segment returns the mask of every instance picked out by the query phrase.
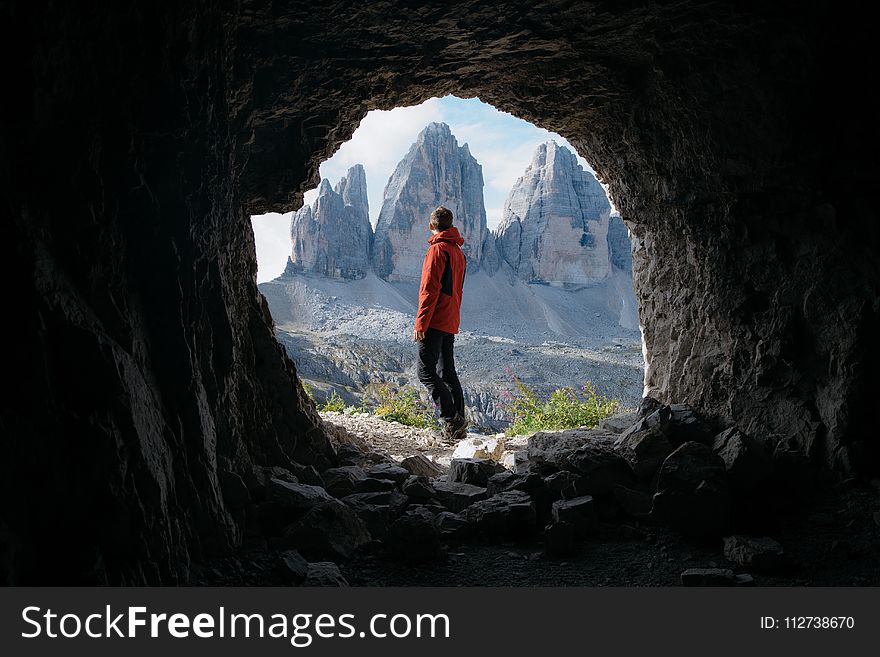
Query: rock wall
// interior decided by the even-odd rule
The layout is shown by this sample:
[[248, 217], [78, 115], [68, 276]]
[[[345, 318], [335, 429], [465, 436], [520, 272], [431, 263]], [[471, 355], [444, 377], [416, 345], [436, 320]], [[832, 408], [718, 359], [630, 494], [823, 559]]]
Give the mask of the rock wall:
[[496, 231], [496, 244], [500, 254], [520, 277], [529, 282], [578, 285], [595, 283], [608, 277], [610, 271], [609, 248], [607, 237], [611, 207], [604, 191], [593, 175], [582, 168], [571, 151], [550, 141], [538, 146], [526, 171], [516, 182], [505, 202], [501, 223]]
[[370, 258], [373, 236], [369, 215], [365, 170], [362, 165], [358, 164], [349, 169], [333, 190], [328, 180], [324, 179], [319, 186], [318, 197], [312, 206], [305, 206], [296, 212], [291, 219], [291, 235], [292, 251], [289, 261], [289, 270], [317, 273], [331, 278], [354, 279], [363, 278], [370, 270]]
[[877, 106], [866, 82], [873, 77], [872, 23], [830, 2], [749, 4], [676, 2], [646, 5], [559, 2], [486, 4], [470, 0], [418, 6], [400, 2], [362, 3], [317, 0], [304, 12], [297, 3], [183, 1], [117, 5], [95, 14], [73, 6], [10, 2], [3, 15], [26, 38], [11, 51], [7, 87], [21, 91], [4, 109], [0, 176], [9, 232], [0, 244], [9, 333], [4, 375], [16, 385], [0, 401], [0, 531], [8, 536], [2, 575], [15, 583], [168, 583], [185, 581], [192, 560], [229, 549], [241, 539], [242, 476], [251, 462], [293, 465], [332, 459], [319, 419], [303, 396], [293, 366], [273, 337], [270, 318], [257, 289], [249, 214], [297, 209], [317, 178], [318, 164], [348, 139], [368, 109], [391, 108], [451, 93], [480, 99], [565, 136], [595, 166], [636, 239], [633, 265], [648, 362], [646, 389], [665, 401], [686, 401], [717, 422], [733, 422], [775, 448], [778, 463], [823, 464], [843, 470], [878, 466], [872, 380], [880, 365], [875, 339], [880, 332]]
[[482, 257], [483, 243], [488, 233], [483, 196], [483, 180], [481, 166], [471, 154], [466, 144], [459, 147], [447, 123], [430, 123], [419, 135], [416, 141], [394, 171], [385, 188], [383, 204], [376, 227], [373, 261], [376, 274], [388, 281], [419, 281], [430, 231], [428, 225], [431, 213], [438, 205], [448, 207], [453, 213], [455, 224], [465, 241], [462, 248], [468, 260], [468, 271], [478, 270]]

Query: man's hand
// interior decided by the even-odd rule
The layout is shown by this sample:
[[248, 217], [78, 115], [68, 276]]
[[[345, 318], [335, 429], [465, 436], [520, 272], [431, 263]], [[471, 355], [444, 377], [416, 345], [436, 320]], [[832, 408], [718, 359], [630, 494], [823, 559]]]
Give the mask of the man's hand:
[[425, 336], [425, 332], [416, 330], [414, 330], [414, 341], [420, 342], [424, 340]]

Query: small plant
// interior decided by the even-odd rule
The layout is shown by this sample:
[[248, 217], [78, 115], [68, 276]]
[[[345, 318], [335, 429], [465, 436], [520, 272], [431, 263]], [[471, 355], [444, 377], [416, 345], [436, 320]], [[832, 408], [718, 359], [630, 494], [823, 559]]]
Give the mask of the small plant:
[[426, 406], [420, 399], [416, 390], [410, 387], [396, 388], [386, 384], [378, 386], [375, 390], [375, 394], [378, 404], [373, 410], [373, 414], [385, 420], [395, 421], [408, 426], [433, 429], [438, 427], [433, 411]]
[[312, 385], [303, 379], [299, 379], [306, 396], [314, 401], [314, 389]]
[[618, 410], [620, 402], [599, 394], [592, 382], [587, 382], [582, 388], [579, 395], [572, 386], [555, 390], [547, 400], [542, 400], [535, 391], [524, 384], [519, 378], [514, 376], [514, 392], [507, 395], [511, 400], [506, 404], [506, 410], [513, 420], [506, 433], [510, 435], [520, 435], [543, 430], [552, 430], [594, 426], [603, 419], [612, 415]]
[[327, 412], [344, 412], [347, 406], [347, 405], [343, 399], [335, 390], [330, 395], [319, 408], [320, 411]]

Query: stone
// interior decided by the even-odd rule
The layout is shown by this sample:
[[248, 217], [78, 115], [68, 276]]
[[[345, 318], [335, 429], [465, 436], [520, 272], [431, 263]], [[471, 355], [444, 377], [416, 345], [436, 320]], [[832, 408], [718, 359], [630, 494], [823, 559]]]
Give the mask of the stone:
[[551, 524], [546, 527], [543, 534], [544, 552], [547, 557], [552, 559], [556, 559], [568, 557], [573, 554], [575, 545], [575, 527], [570, 523], [563, 521], [558, 521]]
[[490, 477], [504, 469], [493, 461], [488, 459], [460, 458], [453, 458], [450, 464], [447, 477], [447, 481], [454, 482], [460, 482], [477, 486], [486, 487]]
[[348, 505], [333, 498], [314, 507], [301, 518], [285, 530], [284, 541], [290, 547], [296, 548], [307, 556], [332, 556], [342, 558], [349, 558], [356, 548], [370, 541], [371, 537], [365, 524]]
[[244, 479], [250, 495], [253, 500], [257, 502], [264, 502], [267, 498], [267, 488], [270, 480], [274, 478], [291, 483], [300, 483], [294, 474], [287, 469], [275, 466], [252, 466], [250, 472], [246, 474]]
[[594, 176], [580, 166], [574, 153], [550, 140], [538, 146], [527, 169], [517, 181], [504, 204], [501, 222], [496, 231], [496, 247], [501, 257], [519, 277], [526, 281], [563, 285], [585, 285], [602, 281], [610, 275], [611, 266], [607, 237], [611, 207], [604, 191]]
[[467, 458], [490, 459], [496, 461], [501, 458], [504, 450], [504, 443], [497, 438], [470, 435], [466, 438], [458, 442], [455, 447], [452, 455], [452, 459]]
[[555, 522], [566, 522], [572, 526], [577, 537], [582, 538], [594, 533], [597, 527], [596, 508], [592, 496], [587, 495], [569, 500], [558, 500], [552, 504], [552, 517]]
[[613, 434], [620, 434], [624, 432], [639, 420], [638, 412], [627, 412], [617, 414], [604, 419], [598, 423], [597, 428], [603, 431]]
[[579, 490], [590, 495], [602, 495], [612, 492], [615, 485], [629, 485], [633, 479], [633, 472], [625, 459], [610, 449], [589, 444], [587, 444], [568, 454], [565, 460], [565, 468], [582, 475], [578, 482]]
[[710, 428], [688, 404], [669, 404], [670, 415], [668, 422], [664, 428], [667, 436], [674, 448], [685, 442], [691, 442], [709, 443], [712, 439], [712, 433]]
[[341, 179], [334, 190], [327, 179], [322, 180], [318, 190], [318, 197], [311, 206], [305, 206], [293, 214], [290, 229], [292, 249], [285, 274], [290, 276], [300, 272], [316, 273], [330, 278], [347, 279], [363, 279], [370, 270], [370, 255], [373, 238], [373, 232], [369, 218], [366, 177], [363, 165], [357, 164], [348, 170], [346, 176]]
[[434, 482], [434, 488], [440, 501], [449, 510], [457, 513], [463, 510], [473, 503], [487, 499], [487, 492], [486, 488], [455, 482]]
[[290, 509], [301, 511], [306, 511], [319, 504], [334, 499], [324, 488], [305, 484], [294, 483], [275, 478], [271, 478], [267, 486], [267, 499]]
[[290, 467], [298, 482], [301, 483], [325, 488], [323, 478], [314, 465], [304, 465], [292, 463]]
[[357, 482], [366, 479], [366, 474], [362, 468], [357, 466], [342, 466], [342, 467], [326, 469], [322, 475], [327, 492], [338, 499], [354, 492]]
[[471, 154], [467, 144], [460, 146], [446, 123], [431, 123], [419, 133], [415, 142], [393, 172], [385, 188], [383, 203], [376, 226], [373, 249], [373, 269], [379, 277], [392, 282], [419, 282], [429, 234], [427, 219], [436, 207], [443, 205], [452, 211], [455, 224], [465, 241], [462, 248], [468, 261], [468, 273], [479, 270], [484, 244], [488, 234], [483, 196], [482, 167]]
[[430, 460], [421, 454], [418, 454], [404, 458], [399, 465], [413, 475], [426, 477], [430, 479], [438, 476], [444, 473], [444, 469], [434, 462]]
[[297, 585], [301, 584], [308, 576], [309, 568], [308, 562], [295, 550], [286, 550], [279, 555], [275, 565], [275, 574], [286, 583]]
[[786, 564], [786, 558], [781, 544], [769, 537], [756, 537], [741, 535], [732, 535], [724, 538], [724, 557], [739, 565], [753, 569], [760, 572], [768, 573], [777, 572], [784, 568]]
[[228, 471], [221, 471], [218, 477], [223, 497], [225, 504], [231, 508], [241, 508], [251, 501], [251, 496], [248, 488], [243, 479], [239, 474]]
[[528, 494], [521, 491], [504, 491], [491, 498], [476, 502], [463, 510], [462, 515], [468, 522], [472, 523], [488, 536], [493, 538], [512, 537], [517, 538], [535, 534], [537, 517], [534, 504]]
[[731, 499], [723, 460], [710, 447], [696, 442], [685, 442], [669, 455], [662, 464], [658, 476], [651, 514], [651, 518], [669, 524], [689, 536], [719, 536], [727, 532], [730, 522]]
[[580, 478], [580, 476], [572, 472], [566, 470], [562, 470], [547, 476], [544, 480], [549, 490], [554, 493], [557, 497], [561, 497], [564, 490], [572, 488]]
[[512, 472], [506, 471], [496, 473], [489, 477], [486, 483], [487, 493], [488, 497], [492, 497], [502, 491], [507, 490], [516, 482], [521, 481], [522, 476]]
[[395, 490], [396, 486], [394, 481], [389, 479], [382, 479], [370, 476], [356, 481], [354, 487], [354, 492], [359, 493], [382, 492]]
[[399, 485], [403, 483], [410, 476], [410, 472], [406, 469], [396, 464], [390, 463], [381, 463], [367, 470], [367, 474], [372, 477], [379, 479], [383, 479], [390, 480]]
[[530, 462], [540, 464], [552, 464], [563, 468], [568, 456], [579, 448], [586, 445], [597, 445], [603, 437], [608, 435], [593, 429], [573, 429], [559, 432], [538, 432], [529, 437], [528, 442], [527, 454]]
[[426, 477], [411, 475], [404, 483], [402, 487], [402, 492], [410, 498], [416, 500], [428, 500], [436, 497], [436, 492]]
[[731, 570], [718, 568], [691, 568], [682, 572], [680, 577], [682, 586], [689, 587], [697, 587], [720, 586], [725, 587], [738, 585], [737, 578]]
[[673, 447], [662, 428], [658, 426], [639, 430], [640, 425], [635, 425], [622, 434], [615, 445], [615, 450], [626, 459], [637, 478], [642, 479], [650, 478], [660, 466], [665, 458], [673, 451]]
[[773, 468], [770, 458], [760, 444], [734, 427], [725, 430], [716, 435], [712, 444], [712, 448], [723, 460], [731, 487], [735, 492], [748, 494], [756, 490], [771, 476]]
[[347, 587], [350, 585], [343, 576], [335, 563], [331, 562], [313, 562], [309, 564], [307, 576], [301, 585], [311, 587]]
[[430, 512], [422, 509], [408, 511], [394, 521], [389, 529], [385, 542], [387, 552], [391, 558], [408, 563], [422, 563], [434, 560], [442, 556], [439, 531], [435, 525], [434, 516]]
[[610, 216], [607, 236], [607, 240], [611, 265], [618, 270], [631, 274], [632, 270], [632, 247], [628, 229], [619, 213], [613, 211]]
[[465, 519], [462, 515], [453, 513], [448, 511], [441, 511], [435, 518], [435, 524], [442, 538], [454, 540], [462, 540], [472, 537], [476, 532], [476, 526]]
[[650, 515], [653, 504], [653, 494], [619, 485], [615, 485], [613, 490], [614, 498], [624, 513], [633, 517], [640, 519], [647, 519]]

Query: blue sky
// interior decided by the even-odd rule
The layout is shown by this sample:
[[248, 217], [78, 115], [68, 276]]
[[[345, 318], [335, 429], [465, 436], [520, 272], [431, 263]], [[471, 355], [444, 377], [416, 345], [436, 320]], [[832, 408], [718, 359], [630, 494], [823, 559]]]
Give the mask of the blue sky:
[[[419, 105], [385, 111], [373, 110], [366, 115], [350, 140], [342, 145], [333, 156], [320, 166], [320, 175], [334, 185], [353, 164], [359, 163], [365, 166], [371, 219], [374, 225], [380, 212], [384, 188], [394, 169], [424, 127], [432, 121], [447, 122], [460, 145], [467, 143], [472, 154], [482, 166], [484, 181], [484, 196], [489, 227], [494, 228], [500, 221], [504, 201], [517, 179], [522, 175], [537, 145], [552, 139], [574, 151], [570, 144], [557, 134], [535, 126], [512, 115], [500, 111], [476, 98], [466, 99], [448, 96], [443, 98], [432, 98]], [[257, 252], [259, 282], [270, 280], [283, 271], [291, 247], [289, 233], [290, 214], [272, 214], [252, 216]], [[305, 201], [309, 205], [316, 199], [317, 189], [306, 192]], [[579, 163], [588, 170], [593, 170], [582, 157], [578, 156]]]

